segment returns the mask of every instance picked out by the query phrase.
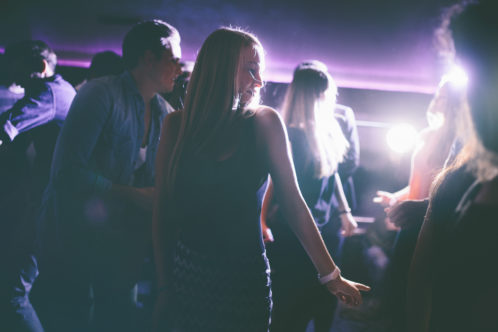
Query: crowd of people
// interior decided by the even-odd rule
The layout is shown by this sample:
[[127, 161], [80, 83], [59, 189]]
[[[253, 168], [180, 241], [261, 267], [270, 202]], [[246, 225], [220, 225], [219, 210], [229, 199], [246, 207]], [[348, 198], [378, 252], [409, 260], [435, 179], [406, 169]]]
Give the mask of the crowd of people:
[[[122, 42], [122, 57], [110, 51], [94, 55], [87, 80], [75, 88], [56, 72], [57, 55], [45, 42], [33, 40], [8, 44], [2, 57], [0, 108], [0, 209], [1, 216], [0, 249], [0, 329], [7, 331], [273, 331], [304, 332], [311, 321], [316, 331], [330, 331], [337, 305], [357, 307], [370, 287], [343, 277], [338, 266], [343, 239], [355, 234], [353, 173], [359, 164], [359, 140], [353, 110], [336, 102], [337, 86], [324, 63], [313, 59], [298, 64], [279, 112], [260, 103], [260, 90], [264, 87], [265, 51], [257, 37], [241, 29], [224, 27], [212, 32], [204, 41], [191, 72], [182, 69], [180, 35], [176, 28], [162, 20], [141, 21], [130, 29]], [[388, 218], [400, 228], [386, 280], [390, 283], [385, 305], [391, 316], [390, 331], [490, 331], [498, 329], [496, 272], [498, 184], [498, 114], [495, 109], [498, 48], [494, 42], [498, 30], [492, 1], [465, 1], [446, 10], [437, 34], [444, 52], [467, 69], [468, 84], [456, 87], [444, 76], [427, 112], [429, 127], [422, 132], [419, 147], [414, 151], [409, 186], [396, 193], [379, 192], [375, 200], [385, 206]], [[148, 315], [137, 309], [137, 288], [146, 261], [151, 261], [155, 273], [150, 291], [155, 302]]]

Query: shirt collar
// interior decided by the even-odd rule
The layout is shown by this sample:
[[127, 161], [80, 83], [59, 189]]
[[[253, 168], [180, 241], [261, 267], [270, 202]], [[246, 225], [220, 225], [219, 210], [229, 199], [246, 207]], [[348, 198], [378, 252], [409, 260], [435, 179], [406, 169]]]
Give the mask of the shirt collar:
[[135, 95], [139, 97], [143, 100], [143, 99], [139, 91], [135, 81], [132, 76], [130, 72], [127, 70], [125, 70], [120, 76], [124, 82], [125, 85], [127, 89], [128, 90], [133, 93], [134, 97]]
[[[125, 70], [120, 76], [122, 79], [128, 91], [129, 91], [137, 98], [143, 103], [143, 98], [139, 91], [135, 81], [129, 71]], [[168, 112], [161, 107], [160, 96], [156, 93], [151, 100], [151, 109], [153, 117], [159, 117], [163, 113]]]

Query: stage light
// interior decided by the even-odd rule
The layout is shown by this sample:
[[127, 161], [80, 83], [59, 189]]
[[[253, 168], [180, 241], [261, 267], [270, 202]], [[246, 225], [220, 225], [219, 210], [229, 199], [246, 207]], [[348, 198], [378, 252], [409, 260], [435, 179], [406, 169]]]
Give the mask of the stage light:
[[417, 132], [413, 126], [408, 124], [398, 124], [390, 128], [387, 133], [386, 138], [388, 146], [394, 151], [400, 153], [404, 153], [413, 150], [417, 140]]
[[468, 81], [468, 77], [465, 71], [462, 67], [456, 65], [455, 64], [445, 76], [445, 79], [453, 84], [458, 87], [463, 87], [467, 85]]

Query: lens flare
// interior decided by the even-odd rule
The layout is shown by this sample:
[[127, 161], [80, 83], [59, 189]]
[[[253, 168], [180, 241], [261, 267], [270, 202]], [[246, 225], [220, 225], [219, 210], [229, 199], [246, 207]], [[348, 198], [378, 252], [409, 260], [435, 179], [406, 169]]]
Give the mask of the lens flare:
[[412, 150], [416, 144], [417, 136], [417, 132], [413, 126], [408, 124], [399, 124], [390, 128], [387, 133], [386, 138], [388, 146], [394, 151], [398, 153], [405, 153]]

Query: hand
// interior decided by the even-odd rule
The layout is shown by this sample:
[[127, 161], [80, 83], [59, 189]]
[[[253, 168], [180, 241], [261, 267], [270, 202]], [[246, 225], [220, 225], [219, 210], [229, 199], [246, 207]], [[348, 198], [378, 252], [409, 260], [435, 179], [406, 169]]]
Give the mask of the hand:
[[263, 239], [264, 243], [270, 243], [274, 242], [274, 238], [272, 232], [270, 228], [263, 224], [262, 225], [262, 231]]
[[351, 281], [340, 276], [334, 280], [329, 281], [326, 285], [327, 289], [341, 301], [346, 304], [356, 306], [362, 304], [362, 296], [359, 291], [370, 291], [370, 287], [362, 284]]
[[340, 218], [342, 226], [342, 228], [341, 235], [346, 237], [350, 236], [354, 234], [354, 230], [358, 227], [357, 223], [354, 219], [351, 213], [350, 212], [348, 213], [344, 213], [340, 214]]
[[387, 215], [391, 222], [398, 227], [404, 228], [418, 225], [422, 223], [428, 206], [428, 200], [407, 200], [398, 203], [391, 207], [385, 209]]
[[376, 194], [377, 196], [373, 198], [373, 202], [379, 204], [384, 207], [389, 207], [394, 205], [397, 201], [397, 197], [392, 193], [387, 192], [383, 191], [377, 191]]

